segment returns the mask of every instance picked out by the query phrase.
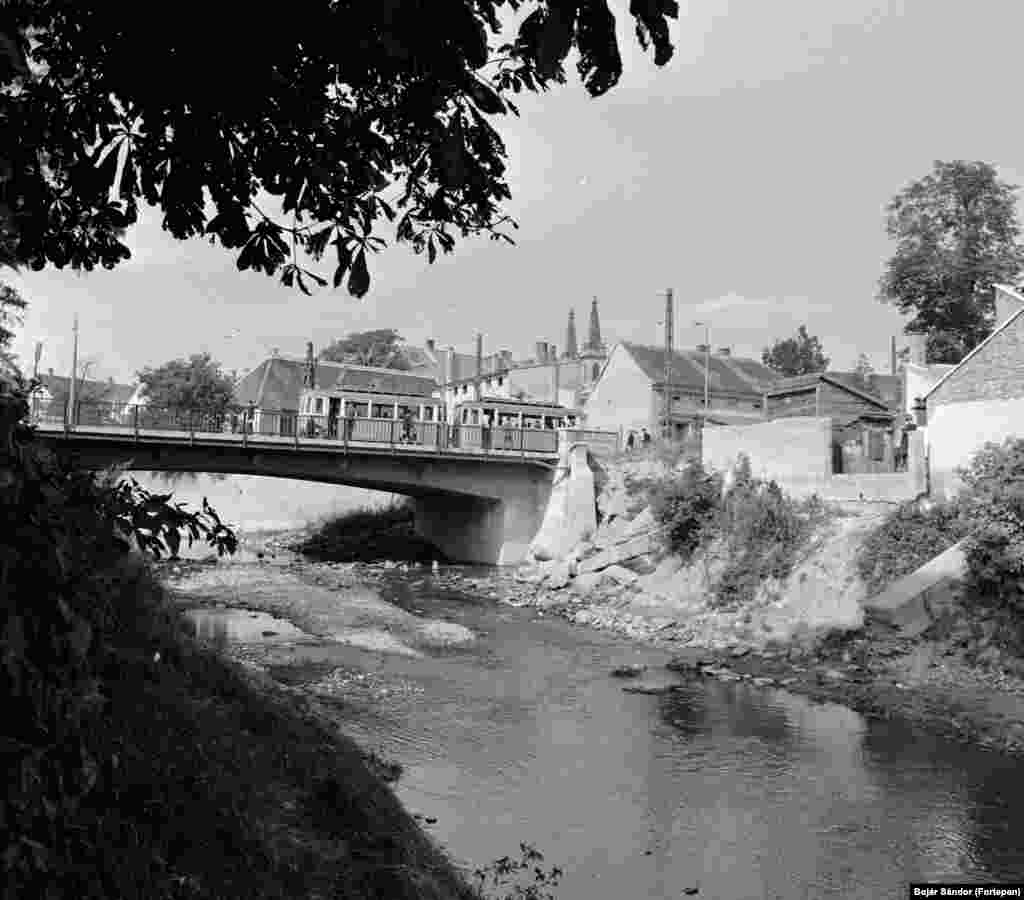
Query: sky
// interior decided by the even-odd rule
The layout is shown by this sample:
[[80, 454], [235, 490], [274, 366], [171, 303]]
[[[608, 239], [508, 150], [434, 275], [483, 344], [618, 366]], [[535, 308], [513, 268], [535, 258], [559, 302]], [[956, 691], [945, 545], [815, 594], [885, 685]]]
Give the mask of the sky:
[[13, 348], [30, 371], [36, 340], [44, 343], [40, 369], [69, 370], [73, 315], [80, 316], [80, 358], [91, 362], [90, 376], [131, 382], [137, 370], [206, 349], [228, 369], [249, 370], [275, 349], [301, 357], [308, 339], [318, 348], [350, 331], [394, 326], [407, 341], [421, 344], [429, 338], [471, 353], [476, 330], [484, 332], [485, 352], [507, 349], [525, 358], [539, 339], [564, 347], [567, 313], [575, 307], [579, 333], [584, 336], [591, 298], [598, 297], [605, 340], [661, 344], [665, 289], [675, 291], [677, 346], [696, 346], [705, 334], [693, 321], [709, 322], [712, 344], [755, 359], [773, 340], [791, 336], [801, 324], [820, 338], [834, 369], [850, 369], [861, 352], [881, 371], [888, 371], [890, 336], [901, 334], [905, 318], [876, 299], [877, 281], [894, 246], [885, 233], [885, 205], [906, 184], [929, 173], [935, 160], [966, 159], [991, 162], [1005, 181], [1024, 185], [1024, 118], [1019, 113], [1019, 40], [1024, 28], [1024, 4], [978, 0], [969, 5], [931, 0], [697, 0], [683, 4], [672, 34], [676, 56], [661, 70], [636, 46], [624, 0], [614, 0], [626, 71], [618, 87], [592, 100], [574, 77], [545, 95], [518, 98], [522, 116], [493, 119], [508, 148], [511, 200], [505, 208], [519, 223], [515, 247], [481, 238], [464, 241], [432, 266], [405, 246], [392, 246], [372, 259], [372, 290], [362, 301], [326, 288], [310, 298], [261, 274], [237, 272], [234, 254], [201, 241], [178, 242], [162, 231], [158, 214], [147, 210], [129, 238], [133, 259], [113, 271], [2, 274], [31, 304]]

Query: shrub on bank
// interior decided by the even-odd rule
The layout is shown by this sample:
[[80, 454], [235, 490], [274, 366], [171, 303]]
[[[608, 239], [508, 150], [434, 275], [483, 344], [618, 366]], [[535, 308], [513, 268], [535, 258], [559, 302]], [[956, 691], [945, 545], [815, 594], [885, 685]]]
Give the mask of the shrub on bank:
[[657, 523], [663, 527], [665, 549], [687, 561], [715, 540], [720, 542], [726, 555], [727, 563], [715, 586], [714, 602], [721, 607], [750, 601], [766, 578], [784, 579], [789, 575], [815, 524], [828, 513], [817, 498], [805, 501], [795, 501], [784, 495], [775, 482], [754, 478], [751, 473], [749, 459], [741, 454], [728, 489], [723, 493], [724, 480], [719, 474], [706, 472], [700, 462], [691, 461], [681, 472], [670, 474], [654, 483], [649, 493], [651, 509]]
[[789, 576], [814, 527], [829, 514], [817, 496], [801, 502], [786, 496], [774, 481], [765, 481], [752, 476], [748, 456], [741, 455], [733, 472], [732, 483], [722, 500], [717, 531], [724, 541], [728, 561], [715, 586], [715, 606], [732, 607], [753, 600], [760, 585], [770, 578], [783, 580]]
[[997, 640], [1018, 652], [1024, 649], [1024, 440], [1010, 438], [1000, 444], [988, 443], [974, 455], [968, 466], [957, 472], [965, 486], [958, 498], [963, 519], [971, 533], [965, 545], [968, 570], [967, 587], [973, 603], [986, 609], [995, 619], [998, 627]]
[[875, 529], [866, 536], [857, 553], [856, 562], [858, 573], [866, 587], [868, 596], [878, 594], [898, 579], [914, 571], [961, 539], [966, 534], [966, 526], [956, 503], [939, 503], [929, 507], [923, 507], [915, 502], [907, 502], [899, 506]]
[[713, 536], [720, 509], [723, 479], [715, 473], [706, 472], [700, 462], [692, 461], [677, 473], [672, 473], [652, 482], [648, 489], [648, 501], [654, 520], [662, 527], [666, 550], [687, 561]]

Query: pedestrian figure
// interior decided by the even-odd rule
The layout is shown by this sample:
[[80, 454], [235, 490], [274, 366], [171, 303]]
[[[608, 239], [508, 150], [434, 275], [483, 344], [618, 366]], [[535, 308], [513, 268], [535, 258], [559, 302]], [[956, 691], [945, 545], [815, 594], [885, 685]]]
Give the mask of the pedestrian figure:
[[644, 427], [642, 434], [642, 444], [644, 449], [647, 450], [651, 442], [651, 435], [649, 431]]
[[635, 444], [635, 434], [632, 430], [628, 434], [626, 442], [627, 451], [631, 453], [633, 451]]
[[414, 419], [411, 409], [406, 407], [403, 412], [401, 418], [403, 423], [401, 440], [406, 443], [410, 443], [414, 441], [413, 425]]

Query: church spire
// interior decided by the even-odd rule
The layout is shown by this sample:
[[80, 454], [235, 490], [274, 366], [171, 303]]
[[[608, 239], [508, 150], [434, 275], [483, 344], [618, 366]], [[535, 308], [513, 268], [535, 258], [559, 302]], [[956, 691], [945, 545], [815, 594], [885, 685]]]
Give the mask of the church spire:
[[304, 387], [311, 389], [316, 388], [316, 361], [314, 357], [313, 344], [311, 341], [307, 343], [307, 349], [305, 369], [303, 379]]
[[578, 355], [574, 310], [570, 309], [568, 319], [564, 357], [574, 360]]
[[594, 297], [590, 314], [589, 333], [587, 345], [587, 349], [594, 351], [599, 351], [603, 349], [598, 310], [598, 302], [596, 297]]

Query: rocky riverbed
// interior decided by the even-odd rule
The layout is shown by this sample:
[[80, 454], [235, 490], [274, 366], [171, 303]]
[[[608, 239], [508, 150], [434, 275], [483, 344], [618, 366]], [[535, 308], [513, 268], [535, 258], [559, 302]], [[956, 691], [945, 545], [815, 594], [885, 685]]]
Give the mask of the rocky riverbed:
[[[310, 563], [291, 557], [277, 565], [332, 600], [332, 618], [340, 615], [355, 634], [352, 645], [392, 652], [417, 653], [416, 646], [456, 645], [473, 637], [454, 623], [425, 621], [365, 595], [344, 594], [358, 587], [396, 580], [428, 580], [436, 587], [537, 611], [538, 616], [557, 616], [575, 624], [625, 635], [643, 644], [675, 652], [672, 669], [688, 677], [777, 687], [824, 702], [841, 703], [872, 718], [900, 718], [942, 735], [1024, 756], [1024, 681], [989, 654], [987, 663], [978, 663], [962, 648], [965, 623], [942, 626], [911, 640], [882, 623], [866, 619], [859, 627], [822, 633], [807, 626], [794, 628], [787, 642], [752, 642], [742, 613], [701, 614], [702, 630], [695, 628], [693, 611], [637, 606], [641, 576], [623, 577], [610, 572], [585, 592], [553, 586], [534, 569], [486, 571], [392, 563], [356, 564]], [[297, 662], [286, 649], [271, 644], [234, 647], [233, 655], [287, 683], [291, 679], [321, 697], [359, 701], [405, 689], [402, 684], [377, 682], [355, 672], [317, 670], [315, 663]], [[239, 591], [234, 599], [223, 590], [223, 578], [212, 571], [231, 567], [181, 562], [162, 564], [168, 583], [186, 588], [189, 605], [203, 605], [202, 593], [193, 591], [197, 582], [213, 588], [222, 608], [258, 609], [283, 618], [318, 639], [327, 636], [314, 604], [266, 591]], [[629, 690], [657, 692], [672, 689], [669, 681], [644, 671], [622, 681]], [[268, 569], [275, 564], [274, 554], [286, 554], [287, 537], [267, 543], [263, 556]]]

